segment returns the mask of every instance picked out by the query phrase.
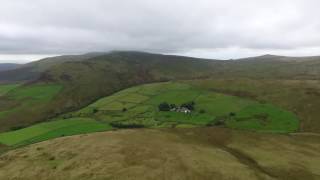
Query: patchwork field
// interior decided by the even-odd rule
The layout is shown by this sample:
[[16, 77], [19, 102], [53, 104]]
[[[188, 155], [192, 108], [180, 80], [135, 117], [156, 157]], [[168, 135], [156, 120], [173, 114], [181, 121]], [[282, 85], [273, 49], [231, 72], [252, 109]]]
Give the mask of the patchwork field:
[[[292, 113], [268, 103], [263, 103], [246, 98], [212, 92], [183, 83], [168, 82], [170, 83], [159, 83], [143, 85], [127, 89], [110, 96], [103, 98], [81, 110], [64, 116], [64, 118], [73, 117], [89, 117], [104, 122], [121, 126], [137, 125], [143, 127], [159, 127], [194, 126], [201, 126], [222, 125], [227, 127], [267, 132], [293, 132], [297, 130], [299, 126], [298, 118]], [[178, 106], [184, 103], [191, 102], [195, 102], [195, 109], [190, 113], [186, 113], [167, 111], [159, 111], [158, 106], [164, 102]]]
[[[17, 128], [17, 130], [0, 134], [0, 143], [11, 147], [15, 147], [64, 136], [123, 128], [140, 128], [144, 127], [153, 128], [185, 128], [211, 126], [218, 126], [262, 132], [283, 133], [288, 133], [297, 131], [299, 127], [299, 120], [294, 114], [271, 104], [258, 102], [251, 99], [213, 92], [206, 90], [184, 83], [169, 82], [167, 83], [157, 83], [138, 86], [126, 89], [115, 94], [101, 99], [90, 105], [78, 111], [62, 115], [48, 122], [37, 124], [24, 129]], [[60, 86], [50, 85], [14, 90], [10, 92], [10, 96], [15, 99], [25, 100], [25, 106], [31, 106], [33, 102], [44, 102], [49, 100], [58, 91]], [[160, 111], [158, 105], [164, 102], [177, 106], [189, 102], [194, 102], [194, 108], [191, 113], [187, 113], [172, 111]]]
[[186, 83], [205, 90], [222, 93], [255, 100], [261, 102], [267, 102], [292, 112], [297, 115], [300, 121], [300, 127], [299, 131], [318, 133], [320, 132], [320, 125], [319, 121], [320, 113], [319, 109], [320, 105], [320, 80], [277, 80], [273, 79], [257, 80], [242, 78], [232, 78], [230, 79], [211, 79], [187, 81], [184, 82]]

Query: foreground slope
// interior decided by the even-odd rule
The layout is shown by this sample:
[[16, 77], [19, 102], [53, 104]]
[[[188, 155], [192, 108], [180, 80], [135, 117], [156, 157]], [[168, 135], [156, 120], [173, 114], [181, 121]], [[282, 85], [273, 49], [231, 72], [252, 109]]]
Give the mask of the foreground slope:
[[36, 144], [8, 152], [0, 156], [0, 179], [131, 179], [179, 179], [183, 180], [192, 179], [241, 179], [245, 180], [252, 179], [284, 179], [297, 180], [306, 179], [311, 180], [320, 178], [320, 143], [318, 135], [292, 135], [288, 136], [248, 133], [218, 128], [198, 128], [194, 129], [179, 129], [157, 130], [146, 129], [106, 132], [61, 138]]

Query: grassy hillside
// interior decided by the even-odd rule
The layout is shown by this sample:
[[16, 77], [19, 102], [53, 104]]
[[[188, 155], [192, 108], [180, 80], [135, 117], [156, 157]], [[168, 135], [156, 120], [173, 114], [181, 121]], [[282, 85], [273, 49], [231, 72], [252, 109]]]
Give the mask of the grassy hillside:
[[320, 125], [319, 120], [320, 114], [319, 110], [320, 104], [320, 82], [317, 80], [270, 80], [257, 80], [238, 78], [231, 79], [211, 79], [192, 81], [185, 81], [197, 87], [205, 89], [210, 91], [233, 95], [249, 99], [253, 99], [260, 102], [268, 102], [277, 106], [295, 113], [300, 118], [300, 131], [311, 132], [320, 132]]
[[[119, 126], [128, 126], [157, 127], [178, 127], [188, 125], [199, 126], [224, 125], [228, 127], [251, 130], [270, 132], [292, 132], [297, 130], [299, 126], [297, 117], [292, 113], [283, 110], [271, 104], [263, 103], [239, 97], [206, 91], [201, 88], [195, 88], [187, 84], [169, 82], [171, 83], [160, 83], [144, 85], [131, 88], [121, 91], [111, 96], [103, 98], [83, 109], [77, 112], [64, 115], [65, 118], [72, 117], [88, 117]], [[164, 102], [178, 106], [184, 103], [194, 102], [195, 106], [191, 113], [172, 112], [170, 111], [159, 111], [158, 106]]]
[[16, 64], [13, 68], [3, 68], [1, 71], [1, 63], [0, 66], [0, 82], [12, 82], [31, 81], [36, 80], [45, 71], [56, 65], [62, 64], [62, 63], [66, 62], [70, 62], [87, 60], [102, 54], [100, 53], [87, 53], [89, 54], [79, 55], [70, 55], [60, 56], [42, 59], [38, 61], [36, 61], [22, 65], [17, 66]]
[[57, 65], [61, 64], [65, 62], [76, 62], [88, 60], [95, 57], [105, 54], [107, 53], [86, 53], [88, 54], [78, 55], [66, 55], [53, 57], [41, 59], [41, 60], [36, 61], [23, 65], [26, 67], [32, 67], [33, 69], [33, 71], [40, 72], [44, 72], [44, 71], [49, 69], [54, 66]]
[[18, 87], [20, 84], [3, 84], [5, 85], [0, 85], [0, 96], [2, 96], [9, 92], [9, 91], [14, 89]]
[[[106, 54], [97, 54], [85, 56], [66, 56], [46, 59], [11, 71], [0, 72], [0, 82], [26, 81], [26, 83], [0, 85], [0, 166], [0, 179], [153, 179], [282, 179], [280, 180], [320, 179], [319, 161], [320, 137], [319, 109], [320, 105], [320, 62], [318, 57], [294, 58], [269, 55], [232, 61], [219, 61], [136, 52], [113, 52]], [[176, 107], [192, 104], [191, 113], [159, 110], [159, 105], [165, 102]], [[126, 128], [143, 128], [138, 130], [118, 130]], [[90, 134], [99, 131], [110, 131]]]
[[[24, 109], [11, 114], [7, 114], [6, 110], [10, 108], [12, 104], [25, 104], [14, 100], [8, 95], [2, 98], [3, 106], [0, 105], [0, 113], [4, 114], [0, 119], [3, 124], [0, 129], [0, 131], [9, 130], [17, 126], [22, 126], [31, 125], [37, 122], [42, 121], [66, 112], [75, 110], [85, 106], [100, 98], [111, 94], [123, 89], [136, 85], [150, 82], [165, 81], [172, 79], [187, 79], [200, 77], [210, 70], [206, 62], [198, 64], [197, 61], [191, 58], [187, 60], [181, 57], [170, 56], [167, 59], [166, 56], [141, 53], [132, 53], [124, 54], [112, 53], [112, 54], [100, 56], [87, 61], [73, 62], [69, 62], [53, 66], [44, 73], [41, 76], [36, 82], [29, 83], [19, 88], [33, 87], [39, 84], [53, 84], [62, 86], [64, 88], [47, 103], [32, 104], [37, 107], [37, 112], [30, 109]], [[173, 65], [171, 68], [166, 68], [168, 63]]]
[[44, 123], [40, 123], [36, 125], [23, 129], [0, 134], [0, 143], [8, 146], [15, 147], [42, 141], [63, 136], [70, 136], [70, 135], [86, 133], [101, 131], [109, 130], [113, 129], [109, 125], [104, 123], [100, 123], [92, 119], [86, 118], [74, 118], [66, 120], [58, 120], [50, 122]]
[[[78, 111], [62, 115], [54, 119], [47, 123], [41, 123], [25, 128], [0, 134], [0, 143], [12, 147], [24, 145], [59, 137], [63, 135], [69, 135], [123, 128], [140, 128], [144, 127], [153, 128], [184, 128], [214, 126], [218, 126], [262, 132], [285, 133], [295, 132], [299, 127], [299, 120], [294, 114], [271, 104], [258, 102], [254, 100], [213, 92], [207, 90], [192, 86], [186, 83], [169, 82], [165, 83], [156, 83], [132, 87], [100, 99], [94, 103]], [[194, 102], [193, 110], [189, 113], [172, 111], [163, 111], [159, 110], [159, 104], [166, 102], [176, 107], [189, 102]], [[25, 89], [24, 93], [19, 92], [15, 97], [20, 98], [28, 97], [30, 92]], [[33, 93], [36, 90], [32, 89]]]
[[[51, 103], [57, 94], [62, 90], [62, 86], [57, 84], [34, 84], [31, 86], [25, 86], [9, 85], [9, 89], [12, 88], [10, 91], [6, 92], [6, 94], [0, 97], [0, 116], [1, 130], [13, 130], [25, 127], [29, 125], [38, 121], [40, 117], [47, 117], [46, 106]], [[7, 87], [6, 90], [8, 90], [8, 86], [1, 86], [3, 87]]]
[[[137, 85], [146, 83], [155, 82], [186, 79], [190, 80], [210, 78], [218, 79], [225, 78], [243, 77], [257, 80], [266, 79], [273, 81], [292, 79], [318, 79], [320, 73], [319, 62], [317, 58], [312, 58], [305, 61], [299, 60], [283, 60], [283, 57], [259, 57], [234, 61], [218, 61], [192, 58], [177, 56], [170, 56], [155, 54], [136, 52], [111, 52], [113, 53], [95, 55], [92, 57], [74, 56], [75, 60], [67, 56], [60, 61], [56, 59], [58, 63], [54, 63], [49, 59], [34, 63], [34, 64], [41, 63], [45, 64], [37, 67], [39, 71], [31, 70], [27, 72], [37, 73], [38, 79], [21, 87], [28, 87], [37, 86], [37, 84], [55, 84], [64, 87], [47, 103], [37, 105], [38, 111], [26, 110], [18, 111], [14, 114], [8, 114], [6, 110], [18, 104], [22, 104], [18, 100], [14, 100], [6, 95], [0, 99], [0, 121], [5, 123], [0, 129], [1, 131], [8, 130], [16, 126], [25, 126], [54, 117], [61, 114], [82, 108], [102, 97], [110, 95], [120, 90]], [[308, 127], [312, 126], [315, 117], [307, 117], [308, 109], [290, 109], [290, 110], [303, 117]], [[9, 77], [14, 77], [17, 75], [28, 79], [29, 76], [24, 74], [23, 68], [20, 68], [22, 75], [13, 71], [8, 72]], [[319, 131], [319, 128], [305, 128], [306, 130]], [[309, 95], [303, 97], [311, 98], [315, 96], [312, 91]], [[0, 72], [0, 79], [3, 77]], [[24, 117], [33, 117], [29, 119]]]
[[320, 178], [320, 142], [318, 136], [306, 135], [293, 135], [289, 136], [279, 135], [249, 133], [219, 128], [151, 130], [144, 129], [106, 132], [60, 138], [36, 144], [9, 152], [0, 156], [0, 179], [77, 179], [135, 179], [139, 180], [148, 179], [216, 179], [225, 180], [229, 179], [250, 180], [272, 179], [283, 180], [297, 180], [306, 179], [315, 180]]

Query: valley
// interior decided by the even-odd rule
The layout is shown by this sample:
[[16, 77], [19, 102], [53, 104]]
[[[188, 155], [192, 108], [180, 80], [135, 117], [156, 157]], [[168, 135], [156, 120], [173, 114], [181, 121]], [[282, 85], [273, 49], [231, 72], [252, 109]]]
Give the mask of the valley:
[[29, 1], [25, 0], [1, 0], [0, 11], [0, 180], [320, 180], [320, 21], [319, 0], [241, 0], [237, 1], [227, 0], [123, 0], [70, 0], [66, 1], [44, 0]]
[[[299, 121], [297, 116], [290, 112], [282, 109], [271, 104], [259, 102], [251, 99], [212, 92], [191, 86], [195, 81], [183, 82], [156, 83], [132, 87], [106, 97], [102, 98], [97, 101], [78, 111], [64, 114], [47, 122], [36, 125], [11, 132], [0, 134], [0, 143], [7, 145], [19, 146], [63, 136], [107, 130], [127, 128], [185, 128], [217, 126], [261, 132], [284, 133], [296, 132], [299, 127]], [[168, 102], [177, 106], [186, 102], [194, 102], [195, 108], [189, 113], [170, 111], [158, 111], [158, 105], [164, 102]], [[83, 124], [83, 120], [88, 121]], [[79, 126], [84, 129], [79, 130]], [[49, 129], [42, 127], [50, 127]], [[25, 94], [29, 93], [26, 90]]]
[[[112, 179], [117, 177], [139, 179], [210, 179], [214, 177], [220, 179], [316, 179], [320, 177], [318, 153], [320, 148], [320, 125], [319, 121], [320, 93], [318, 63], [318, 58], [304, 59], [266, 55], [259, 57], [230, 61], [212, 60], [154, 54], [139, 52], [112, 52], [110, 53], [90, 53], [86, 55], [54, 57], [24, 65], [16, 69], [1, 72], [0, 97], [0, 179], [34, 179], [36, 175], [48, 179], [68, 177], [68, 179]], [[27, 167], [32, 161], [34, 172]], [[12, 176], [12, 172], [19, 172]]]

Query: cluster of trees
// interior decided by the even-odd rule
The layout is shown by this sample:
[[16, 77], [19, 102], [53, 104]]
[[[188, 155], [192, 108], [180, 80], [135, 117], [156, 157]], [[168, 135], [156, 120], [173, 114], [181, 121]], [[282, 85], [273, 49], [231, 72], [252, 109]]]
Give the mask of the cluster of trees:
[[[177, 107], [175, 104], [170, 104], [166, 102], [162, 102], [164, 103], [160, 103], [158, 106], [159, 111], [169, 111], [174, 108], [178, 108]], [[189, 109], [190, 110], [194, 110], [195, 103], [196, 102], [193, 101], [189, 102], [181, 104], [182, 105], [178, 107], [182, 107]]]
[[158, 106], [159, 111], [170, 111], [171, 107], [167, 102], [162, 102], [164, 103], [160, 103]]
[[194, 110], [194, 108], [195, 102], [193, 101], [185, 103], [184, 103], [179, 107], [184, 107], [190, 110]]

